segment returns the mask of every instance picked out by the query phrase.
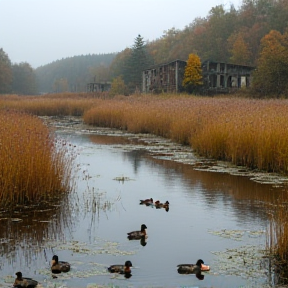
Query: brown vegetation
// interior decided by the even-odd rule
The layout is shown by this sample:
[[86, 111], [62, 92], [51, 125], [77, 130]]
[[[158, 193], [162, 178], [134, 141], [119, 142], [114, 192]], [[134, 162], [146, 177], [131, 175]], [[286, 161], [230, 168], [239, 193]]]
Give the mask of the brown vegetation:
[[[98, 97], [87, 97], [87, 94], [56, 94], [33, 97], [5, 96], [0, 97], [0, 110], [15, 109], [41, 115], [52, 115], [56, 116], [71, 115], [82, 115], [85, 122], [91, 125], [123, 129], [133, 133], [150, 133], [169, 138], [179, 143], [190, 145], [198, 154], [211, 158], [230, 161], [237, 165], [243, 165], [251, 168], [288, 174], [288, 100], [281, 99], [265, 100], [231, 97], [222, 97], [212, 98], [181, 95], [174, 95], [117, 96], [112, 99], [105, 99]], [[1, 137], [0, 154], [1, 163], [6, 163], [1, 168], [1, 190], [0, 199], [1, 203], [37, 201], [67, 189], [71, 162], [65, 158], [66, 143], [58, 143], [64, 150], [58, 149], [54, 144], [54, 139], [49, 137], [49, 132], [40, 120], [31, 116], [14, 112], [0, 112], [0, 133]], [[288, 236], [287, 202], [284, 198], [280, 200], [275, 213], [271, 213], [271, 224], [268, 245], [273, 253], [277, 255], [278, 263], [287, 263], [288, 259], [287, 243]]]
[[67, 153], [69, 150], [69, 145], [62, 141], [56, 141], [49, 130], [39, 118], [22, 113], [2, 110], [0, 113], [0, 133], [1, 137], [0, 148], [0, 160], [1, 164], [0, 171], [0, 207], [15, 209], [15, 205], [22, 204], [40, 204], [55, 198], [64, 193], [69, 191], [70, 186], [72, 162], [72, 153], [67, 158]]
[[134, 133], [151, 133], [166, 137], [183, 144], [191, 145], [197, 153], [203, 156], [216, 159], [230, 161], [235, 164], [271, 172], [288, 173], [288, 136], [287, 132], [288, 126], [288, 100], [257, 100], [234, 98], [216, 98], [173, 96], [158, 97], [149, 95], [141, 97], [118, 98], [112, 100], [98, 101], [97, 105], [84, 113], [84, 120], [87, 124], [125, 129]]

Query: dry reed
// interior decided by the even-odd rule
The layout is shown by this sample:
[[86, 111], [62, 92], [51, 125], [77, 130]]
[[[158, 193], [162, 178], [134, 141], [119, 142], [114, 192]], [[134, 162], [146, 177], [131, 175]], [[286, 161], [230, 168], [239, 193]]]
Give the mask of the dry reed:
[[234, 98], [213, 98], [177, 96], [157, 97], [151, 96], [120, 98], [100, 101], [83, 115], [84, 120], [87, 124], [125, 129], [131, 132], [138, 133], [151, 133], [166, 137], [183, 144], [191, 145], [196, 152], [205, 157], [229, 161], [237, 165], [247, 166], [249, 168], [288, 174], [288, 100], [257, 100]]
[[62, 141], [56, 141], [49, 130], [39, 118], [19, 112], [5, 111], [0, 111], [0, 159], [1, 163], [0, 172], [0, 206], [13, 208], [18, 204], [40, 204], [59, 196], [63, 193], [68, 192], [70, 188], [71, 178], [71, 173], [73, 158], [68, 145]]

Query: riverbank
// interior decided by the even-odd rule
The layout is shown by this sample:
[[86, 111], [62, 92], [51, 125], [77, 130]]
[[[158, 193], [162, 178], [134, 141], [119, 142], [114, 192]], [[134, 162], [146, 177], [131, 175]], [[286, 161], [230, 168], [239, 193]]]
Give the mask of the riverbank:
[[131, 149], [143, 149], [149, 152], [155, 158], [178, 162], [192, 166], [195, 170], [219, 173], [224, 173], [246, 177], [255, 182], [263, 184], [267, 184], [275, 186], [282, 186], [288, 184], [288, 177], [275, 173], [269, 173], [264, 171], [252, 170], [242, 166], [236, 166], [229, 162], [213, 160], [202, 157], [196, 154], [190, 146], [173, 142], [172, 140], [151, 134], [147, 133], [130, 133], [124, 130], [113, 128], [97, 127], [90, 125], [84, 123], [82, 117], [70, 116], [65, 116], [61, 117], [53, 116], [51, 117], [43, 116], [41, 117], [47, 125], [70, 132], [68, 130], [78, 131], [82, 133], [96, 133], [102, 135], [121, 136], [126, 137], [132, 141], [137, 141], [138, 144], [134, 146], [130, 146]]

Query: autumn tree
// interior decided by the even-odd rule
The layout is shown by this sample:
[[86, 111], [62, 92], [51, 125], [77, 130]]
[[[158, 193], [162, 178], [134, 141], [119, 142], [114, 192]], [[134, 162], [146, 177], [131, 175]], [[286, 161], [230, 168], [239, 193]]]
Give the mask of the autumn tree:
[[23, 62], [19, 64], [13, 64], [12, 67], [13, 76], [12, 87], [12, 92], [15, 93], [25, 95], [31, 95], [36, 94], [37, 90], [36, 85], [36, 76], [34, 71], [30, 64], [26, 63], [27, 62]]
[[244, 38], [243, 34], [241, 33], [237, 33], [239, 34], [232, 34], [228, 39], [228, 45], [230, 48], [229, 52], [231, 53], [230, 62], [233, 63], [240, 65], [246, 65], [250, 64], [251, 56], [250, 50], [248, 45]]
[[1, 47], [0, 52], [0, 93], [8, 93], [11, 91], [12, 75], [12, 67], [11, 62], [8, 56]]
[[185, 66], [184, 78], [182, 84], [187, 92], [189, 93], [196, 92], [201, 85], [203, 85], [202, 76], [201, 62], [199, 57], [195, 54], [189, 54], [189, 59], [188, 57], [186, 68]]
[[288, 81], [287, 83], [288, 75], [288, 32], [282, 35], [279, 31], [272, 30], [271, 32], [262, 38], [261, 43], [261, 49], [260, 56], [258, 60], [257, 70], [253, 73], [253, 89], [264, 97], [268, 95], [279, 97], [283, 94], [288, 92]]
[[112, 80], [111, 87], [110, 92], [109, 90], [109, 94], [110, 96], [121, 95], [126, 95], [128, 94], [127, 87], [125, 84], [123, 78], [122, 80], [122, 76], [118, 76]]

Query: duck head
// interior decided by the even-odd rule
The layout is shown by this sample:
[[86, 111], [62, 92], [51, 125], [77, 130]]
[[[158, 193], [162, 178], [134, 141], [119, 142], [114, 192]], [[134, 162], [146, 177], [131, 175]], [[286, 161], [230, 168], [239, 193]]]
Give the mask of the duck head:
[[124, 267], [125, 265], [124, 269], [124, 273], [126, 274], [131, 273], [131, 271], [130, 267], [132, 267], [132, 262], [128, 260], [127, 262], [126, 260]]
[[20, 272], [15, 273], [15, 275], [16, 275], [18, 280], [22, 280], [22, 272], [18, 271]]
[[52, 266], [56, 265], [57, 263], [58, 265], [58, 256], [57, 255], [53, 255], [51, 263], [52, 263]]
[[147, 230], [147, 226], [144, 224], [142, 224], [141, 227], [141, 232], [145, 231], [146, 228]]
[[204, 264], [204, 261], [201, 259], [199, 259], [196, 263], [197, 266], [200, 267], [201, 267], [202, 264]]

